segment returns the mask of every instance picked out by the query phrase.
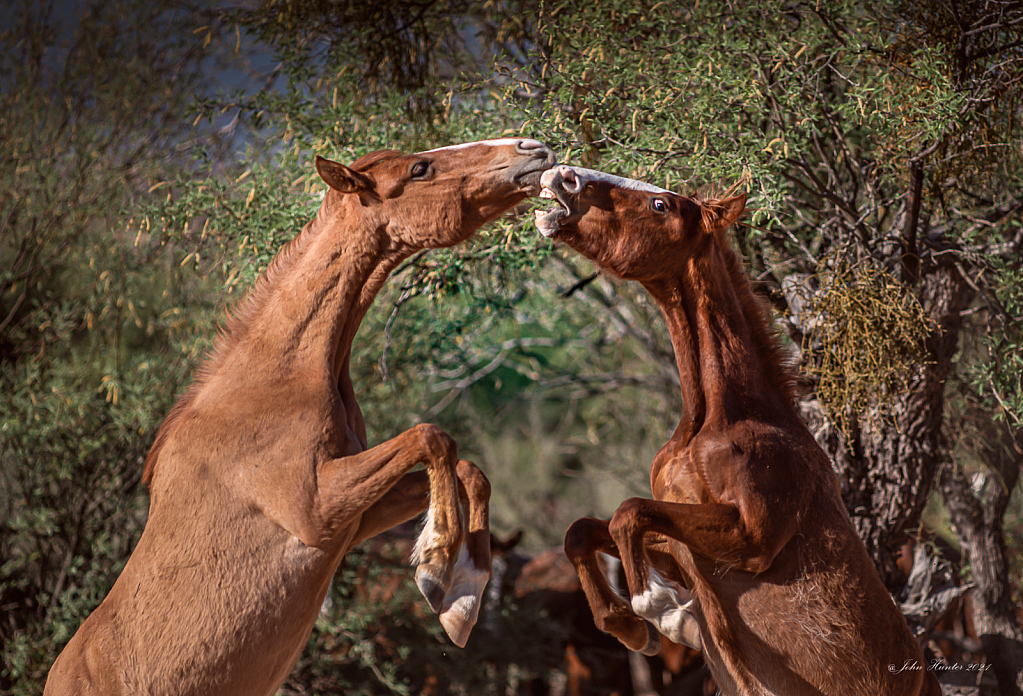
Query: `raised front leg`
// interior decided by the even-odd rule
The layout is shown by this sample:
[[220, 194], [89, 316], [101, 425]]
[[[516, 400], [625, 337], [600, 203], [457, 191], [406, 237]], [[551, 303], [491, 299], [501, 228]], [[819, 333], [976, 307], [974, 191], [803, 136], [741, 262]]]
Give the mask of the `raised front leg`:
[[608, 522], [591, 518], [582, 518], [571, 525], [566, 533], [565, 544], [566, 554], [575, 567], [593, 615], [595, 624], [601, 630], [617, 637], [627, 648], [648, 655], [656, 655], [660, 649], [660, 636], [651, 624], [635, 614], [627, 602], [613, 591], [597, 560], [598, 551], [620, 558], [619, 552], [609, 532]]
[[[468, 460], [459, 460], [456, 471], [459, 485], [459, 499], [468, 529], [458, 553], [454, 567], [450, 586], [443, 598], [440, 610], [440, 622], [453, 642], [463, 648], [477, 619], [482, 595], [491, 574], [489, 516], [490, 483], [481, 470]], [[414, 471], [406, 474], [378, 501], [363, 514], [360, 528], [352, 542], [353, 545], [404, 522], [427, 509], [430, 499], [430, 481], [427, 471]], [[429, 545], [433, 528], [429, 519], [412, 554], [412, 562], [418, 565], [423, 548]]]
[[634, 611], [658, 626], [659, 630], [673, 640], [699, 648], [699, 629], [692, 611], [692, 600], [686, 590], [657, 572], [650, 562], [647, 546], [652, 536], [667, 537], [682, 543], [694, 553], [715, 561], [728, 568], [757, 573], [767, 569], [783, 539], [772, 539], [769, 545], [758, 543], [756, 536], [747, 532], [738, 508], [727, 503], [687, 504], [633, 498], [626, 501], [618, 508], [609, 525], [610, 534], [620, 551]]
[[440, 613], [440, 621], [451, 640], [461, 648], [466, 644], [470, 631], [477, 621], [482, 595], [492, 572], [489, 521], [489, 502], [491, 490], [489, 482], [483, 473], [471, 461], [459, 460], [457, 470], [460, 487], [460, 495], [467, 522], [467, 533], [455, 564], [451, 586], [445, 595]]
[[354, 546], [385, 531], [410, 520], [428, 509], [430, 488], [429, 475], [425, 469], [407, 473], [381, 498], [362, 514], [359, 528], [350, 545]]
[[[386, 516], [382, 508], [374, 508], [417, 463], [424, 463], [429, 487], [429, 522], [418, 552], [417, 584], [433, 610], [439, 612], [451, 583], [456, 559], [464, 537], [459, 501], [459, 490], [456, 472], [457, 447], [453, 440], [436, 426], [423, 423], [382, 444], [354, 455], [327, 461], [318, 467], [315, 478], [316, 490], [310, 491], [311, 504], [308, 510], [267, 510], [309, 546], [328, 546], [344, 525], [370, 511], [363, 535], [372, 528], [379, 528]], [[400, 514], [406, 514], [415, 502], [417, 477], [407, 480], [394, 496], [405, 496], [412, 499], [401, 505]]]

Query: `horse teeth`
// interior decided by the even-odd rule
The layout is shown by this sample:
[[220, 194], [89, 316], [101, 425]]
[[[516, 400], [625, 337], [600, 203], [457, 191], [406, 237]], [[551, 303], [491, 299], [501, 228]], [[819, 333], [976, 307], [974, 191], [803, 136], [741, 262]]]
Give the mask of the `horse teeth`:
[[547, 188], [544, 188], [540, 191], [539, 196], [541, 198], [552, 199], [556, 198], [551, 190]]

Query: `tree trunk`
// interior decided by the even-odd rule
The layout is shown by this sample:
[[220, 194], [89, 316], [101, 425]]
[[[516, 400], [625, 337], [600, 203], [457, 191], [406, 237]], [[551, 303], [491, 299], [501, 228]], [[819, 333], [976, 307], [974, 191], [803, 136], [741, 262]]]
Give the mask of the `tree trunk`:
[[930, 268], [918, 286], [922, 305], [937, 325], [927, 341], [928, 364], [921, 367], [904, 392], [887, 396], [890, 415], [861, 421], [855, 425], [848, 441], [837, 434], [832, 435], [827, 445], [837, 468], [846, 504], [855, 525], [889, 590], [895, 594], [905, 581], [895, 565], [898, 550], [906, 540], [906, 530], [916, 525], [931, 490], [944, 455], [942, 440], [945, 385], [958, 344], [961, 321], [960, 314], [972, 298], [972, 292], [952, 265]]
[[1023, 696], [1023, 633], [1013, 600], [1008, 574], [1009, 567], [1003, 532], [1003, 518], [1010, 496], [1018, 481], [1023, 460], [1023, 434], [1018, 436], [1004, 448], [983, 453], [990, 470], [975, 473], [971, 481], [959, 467], [943, 472], [940, 489], [952, 523], [969, 563], [975, 588], [970, 601], [972, 621], [983, 651], [993, 668], [1001, 696]]

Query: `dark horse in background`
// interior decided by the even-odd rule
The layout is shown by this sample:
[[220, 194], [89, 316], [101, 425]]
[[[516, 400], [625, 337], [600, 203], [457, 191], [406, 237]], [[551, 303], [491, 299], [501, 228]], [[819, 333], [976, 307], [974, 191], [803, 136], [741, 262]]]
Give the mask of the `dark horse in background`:
[[[795, 377], [785, 362], [768, 315], [755, 295], [724, 232], [744, 211], [745, 195], [716, 199], [683, 196], [640, 182], [562, 165], [543, 174], [541, 196], [557, 200], [558, 208], [536, 212], [539, 231], [568, 245], [617, 277], [640, 282], [660, 307], [666, 319], [678, 365], [685, 411], [676, 431], [652, 462], [652, 500], [634, 498], [623, 502], [609, 522], [586, 518], [573, 523], [566, 536], [566, 552], [576, 567], [598, 627], [618, 637], [628, 648], [652, 654], [660, 643], [657, 629], [673, 640], [702, 648], [714, 679], [724, 694], [795, 696], [938, 696], [941, 691], [904, 619], [882, 583], [847, 514], [831, 464], [797, 413], [792, 385]], [[631, 603], [614, 594], [596, 561], [597, 551], [622, 559]]]

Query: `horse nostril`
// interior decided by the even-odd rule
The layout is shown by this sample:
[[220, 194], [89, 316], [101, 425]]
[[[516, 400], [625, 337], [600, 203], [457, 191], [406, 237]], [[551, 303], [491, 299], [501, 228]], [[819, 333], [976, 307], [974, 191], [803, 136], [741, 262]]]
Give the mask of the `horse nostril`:
[[526, 153], [531, 153], [540, 150], [546, 149], [546, 146], [540, 141], [533, 139], [521, 139], [516, 144], [516, 148], [519, 152]]
[[574, 192], [581, 190], [582, 183], [575, 170], [571, 167], [567, 165], [559, 165], [558, 171], [564, 183]]

